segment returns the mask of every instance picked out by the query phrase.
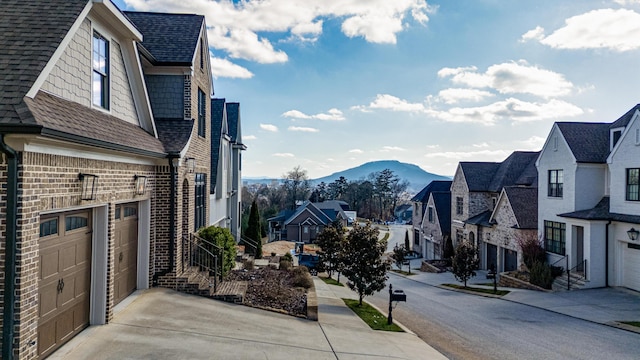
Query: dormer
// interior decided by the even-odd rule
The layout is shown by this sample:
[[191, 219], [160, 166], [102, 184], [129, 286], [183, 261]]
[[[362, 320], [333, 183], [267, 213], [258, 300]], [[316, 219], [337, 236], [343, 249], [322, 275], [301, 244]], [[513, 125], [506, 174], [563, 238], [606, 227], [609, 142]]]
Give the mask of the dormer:
[[625, 127], [618, 127], [614, 128], [610, 128], [610, 142], [609, 151], [612, 151], [613, 149], [620, 139], [624, 131]]

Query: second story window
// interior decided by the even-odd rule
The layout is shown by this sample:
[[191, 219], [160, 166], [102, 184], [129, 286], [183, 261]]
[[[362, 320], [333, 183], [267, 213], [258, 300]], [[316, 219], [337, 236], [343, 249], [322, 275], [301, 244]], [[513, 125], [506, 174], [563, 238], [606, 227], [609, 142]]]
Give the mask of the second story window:
[[206, 226], [206, 174], [202, 173], [196, 173], [195, 178], [195, 217], [194, 221], [195, 225], [195, 231], [199, 230], [201, 227]]
[[563, 197], [563, 170], [549, 170], [548, 175], [548, 197]]
[[626, 197], [625, 197], [627, 201], [640, 201], [640, 168], [630, 168], [626, 170]]
[[433, 207], [429, 207], [428, 210], [428, 221], [431, 223], [435, 222], [434, 221], [433, 211]]
[[94, 31], [93, 36], [93, 43], [92, 66], [93, 70], [92, 77], [92, 100], [93, 104], [104, 109], [109, 109], [109, 44], [105, 37]]
[[463, 213], [463, 198], [461, 197], [456, 197], [456, 214], [458, 215], [462, 215]]
[[205, 133], [206, 127], [205, 128], [206, 120], [206, 98], [205, 94], [202, 90], [198, 89], [198, 135], [204, 137], [205, 137]]

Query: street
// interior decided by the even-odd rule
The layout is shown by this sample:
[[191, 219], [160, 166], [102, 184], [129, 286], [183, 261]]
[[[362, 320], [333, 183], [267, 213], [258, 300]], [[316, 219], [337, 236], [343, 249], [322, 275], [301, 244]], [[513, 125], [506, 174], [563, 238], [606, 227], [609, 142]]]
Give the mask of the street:
[[[393, 311], [393, 318], [413, 331], [426, 342], [451, 359], [640, 359], [640, 334], [629, 332], [526, 305], [495, 298], [490, 298], [447, 290], [394, 273], [390, 271], [387, 284], [392, 284], [394, 289], [403, 289], [408, 301], [399, 303]], [[406, 229], [411, 226], [390, 225], [388, 247], [389, 252], [398, 243], [403, 243]], [[387, 289], [365, 299], [387, 312], [389, 295]]]

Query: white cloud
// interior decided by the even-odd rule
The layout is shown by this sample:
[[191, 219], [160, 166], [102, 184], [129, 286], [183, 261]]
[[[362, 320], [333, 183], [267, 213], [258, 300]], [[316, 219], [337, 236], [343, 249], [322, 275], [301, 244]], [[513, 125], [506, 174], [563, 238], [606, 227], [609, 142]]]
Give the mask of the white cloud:
[[211, 65], [212, 75], [216, 78], [222, 77], [231, 78], [236, 78], [245, 79], [252, 78], [254, 74], [247, 69], [243, 67], [233, 63], [226, 59], [211, 57]]
[[277, 126], [270, 124], [259, 124], [260, 128], [266, 131], [273, 132], [277, 132], [278, 130]]
[[564, 49], [595, 49], [602, 48], [620, 52], [640, 49], [640, 14], [634, 11], [626, 9], [599, 9], [565, 19], [565, 26], [555, 31], [550, 35], [541, 39], [540, 42], [553, 48]]
[[291, 153], [275, 153], [271, 156], [286, 158], [291, 158], [295, 157], [295, 155]]
[[426, 109], [422, 103], [412, 103], [389, 94], [377, 94], [376, 99], [367, 106], [356, 106], [351, 108], [365, 112], [369, 111], [372, 109], [379, 109], [402, 112], [422, 112]]
[[473, 147], [480, 148], [485, 148], [489, 147], [489, 144], [485, 142], [477, 144], [472, 144]]
[[546, 140], [547, 139], [542, 137], [536, 136], [531, 136], [531, 137], [525, 140], [517, 142], [523, 145], [526, 149], [533, 150], [540, 150], [544, 144]]
[[520, 42], [525, 42], [529, 40], [540, 40], [544, 38], [544, 28], [537, 26], [537, 27], [533, 29], [528, 31], [524, 34], [522, 36], [520, 40]]
[[393, 152], [401, 151], [405, 151], [407, 150], [401, 147], [393, 146], [383, 146], [381, 152], [386, 152], [395, 151]]
[[544, 103], [526, 102], [513, 98], [510, 98], [484, 106], [463, 108], [459, 107], [449, 109], [445, 111], [429, 110], [430, 115], [448, 122], [475, 123], [486, 125], [493, 125], [499, 121], [508, 121], [517, 122], [536, 121], [572, 117], [583, 114], [583, 110], [573, 104], [560, 100], [553, 99]]
[[306, 41], [313, 41], [321, 35], [324, 22], [328, 20], [336, 20], [342, 23], [341, 29], [347, 37], [360, 37], [371, 43], [396, 43], [398, 33], [408, 27], [408, 17], [423, 25], [429, 21], [428, 15], [434, 13], [437, 8], [428, 5], [426, 0], [367, 0], [322, 0], [286, 1], [252, 0], [243, 1], [217, 0], [124, 0], [130, 8], [143, 11], [205, 14], [208, 30], [209, 43], [213, 48], [224, 51], [232, 58], [239, 58], [260, 63], [277, 63], [289, 61], [285, 51], [275, 49], [271, 41], [267, 38], [267, 34], [288, 35]]
[[304, 132], [309, 132], [314, 133], [319, 132], [319, 130], [315, 128], [307, 127], [301, 127], [293, 126], [289, 126], [288, 129], [289, 131]]
[[458, 88], [448, 88], [450, 89], [441, 90], [438, 95], [438, 99], [442, 101], [447, 104], [453, 104], [457, 103], [461, 101], [469, 101], [478, 102], [486, 98], [495, 96], [491, 92], [476, 89]]
[[640, 0], [613, 0], [614, 2], [615, 3], [616, 3], [623, 6], [632, 5], [640, 5]]
[[339, 109], [333, 108], [324, 113], [320, 113], [312, 115], [309, 115], [297, 110], [290, 110], [282, 114], [282, 116], [290, 118], [299, 119], [314, 119], [328, 121], [340, 121], [345, 120], [343, 113]]
[[461, 151], [452, 151], [446, 152], [428, 153], [423, 156], [429, 158], [441, 158], [452, 159], [462, 161], [468, 160], [487, 161], [493, 161], [504, 160], [513, 150], [481, 150], [479, 151], [471, 151], [467, 152]]
[[467, 68], [443, 68], [438, 73], [438, 77], [451, 77], [451, 81], [456, 84], [460, 84], [476, 88], [482, 88], [486, 87], [494, 89], [502, 94], [530, 94], [546, 98], [560, 96], [568, 95], [573, 88], [573, 84], [565, 79], [563, 75], [552, 71], [529, 65], [525, 60], [520, 61], [497, 64], [490, 66], [485, 73], [479, 73], [475, 67]]
[[349, 153], [358, 154], [363, 154], [364, 152], [363, 150], [359, 149], [352, 149], [348, 151]]
[[245, 135], [243, 136], [242, 137], [243, 142], [245, 140], [255, 140], [258, 138], [254, 135]]

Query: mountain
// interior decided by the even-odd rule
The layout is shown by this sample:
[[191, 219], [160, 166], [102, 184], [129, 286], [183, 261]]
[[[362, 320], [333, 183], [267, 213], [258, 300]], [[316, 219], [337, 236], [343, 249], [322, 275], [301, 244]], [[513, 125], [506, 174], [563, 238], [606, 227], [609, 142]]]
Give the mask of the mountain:
[[396, 160], [384, 160], [369, 162], [353, 168], [348, 169], [320, 178], [311, 180], [312, 184], [315, 185], [321, 182], [330, 183], [343, 176], [349, 181], [365, 179], [372, 173], [381, 171], [385, 169], [389, 169], [402, 180], [406, 180], [409, 182], [408, 193], [416, 193], [433, 180], [451, 180], [451, 177], [439, 175], [427, 172], [416, 165], [407, 163], [400, 162]]

